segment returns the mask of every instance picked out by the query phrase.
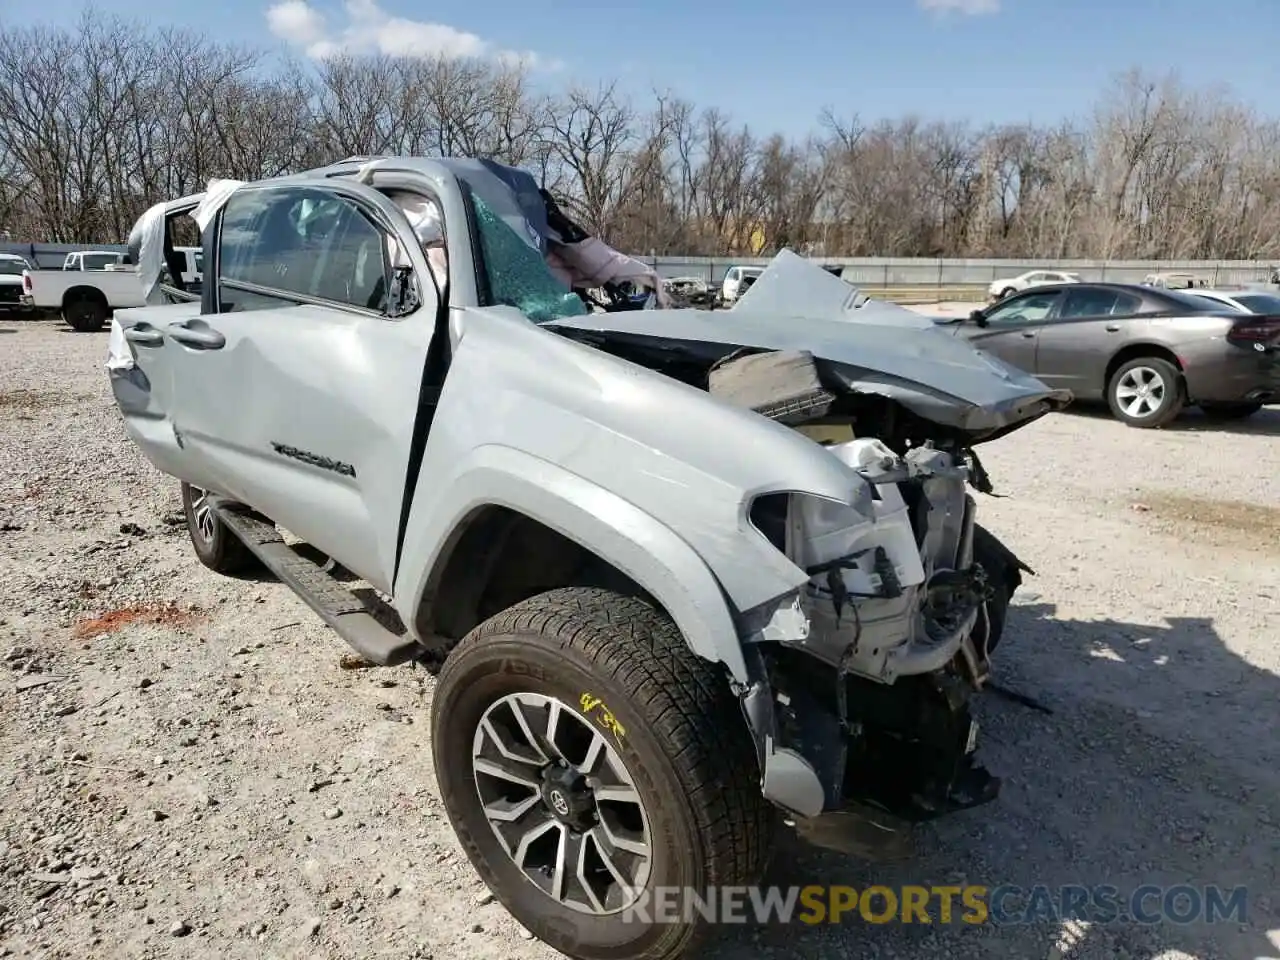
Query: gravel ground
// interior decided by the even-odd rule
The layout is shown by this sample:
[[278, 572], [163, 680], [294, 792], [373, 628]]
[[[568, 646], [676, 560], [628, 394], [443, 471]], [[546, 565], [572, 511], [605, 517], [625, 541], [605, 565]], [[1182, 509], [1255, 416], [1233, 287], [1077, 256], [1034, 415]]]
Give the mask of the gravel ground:
[[[0, 700], [0, 955], [70, 958], [553, 958], [485, 894], [451, 834], [437, 795], [425, 732], [433, 684], [422, 670], [344, 670], [345, 647], [278, 582], [221, 579], [198, 565], [186, 541], [173, 485], [150, 468], [127, 443], [102, 371], [107, 336], [72, 334], [56, 323], [0, 323], [0, 644], [5, 675]], [[1280, 689], [1280, 409], [1230, 429], [1214, 428], [1193, 416], [1159, 433], [1129, 430], [1098, 414], [1057, 415], [983, 449], [1002, 499], [982, 498], [983, 519], [1036, 569], [1013, 610], [996, 674], [1005, 685], [1041, 700], [1051, 715], [991, 696], [982, 704], [985, 761], [1007, 784], [997, 803], [924, 830], [911, 863], [875, 865], [786, 842], [769, 882], [1053, 884], [1247, 884], [1247, 923], [1077, 927], [1064, 933], [1056, 923], [1000, 927], [847, 924], [824, 928], [734, 927], [707, 955], [728, 960], [758, 957], [1141, 958], [1277, 956], [1280, 905], [1274, 901], [1280, 850], [1280, 745], [1275, 728]]]

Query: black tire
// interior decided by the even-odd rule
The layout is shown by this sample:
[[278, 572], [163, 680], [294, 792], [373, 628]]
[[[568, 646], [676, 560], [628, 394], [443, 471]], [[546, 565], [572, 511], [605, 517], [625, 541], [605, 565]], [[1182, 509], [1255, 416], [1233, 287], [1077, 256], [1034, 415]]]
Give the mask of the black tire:
[[1200, 407], [1206, 418], [1219, 421], [1233, 421], [1247, 418], [1255, 414], [1262, 409], [1263, 404], [1259, 402], [1242, 402], [1240, 403], [1201, 403]]
[[197, 558], [207, 567], [221, 574], [234, 575], [256, 566], [256, 558], [244, 543], [213, 514], [204, 515], [200, 501], [206, 492], [187, 483], [181, 482], [181, 497], [189, 535]]
[[74, 330], [78, 332], [95, 332], [101, 330], [105, 325], [108, 315], [108, 309], [106, 304], [100, 300], [88, 297], [80, 297], [66, 304], [62, 312], [64, 321]]
[[1007, 287], [1000, 292], [998, 300], [1003, 300], [1011, 296], [1018, 291], [1012, 287]]
[[451, 652], [437, 680], [432, 711], [432, 746], [436, 774], [449, 818], [474, 867], [501, 903], [535, 936], [576, 960], [671, 960], [688, 955], [708, 931], [703, 920], [645, 923], [628, 914], [594, 915], [567, 907], [533, 884], [500, 843], [480, 804], [472, 754], [480, 719], [491, 705], [514, 692], [555, 697], [589, 723], [600, 723], [600, 713], [581, 709], [585, 696], [598, 697], [625, 731], [609, 740], [632, 777], [650, 825], [651, 865], [646, 891], [657, 886], [691, 888], [705, 895], [708, 887], [759, 883], [771, 854], [776, 811], [761, 797], [756, 753], [740, 707], [720, 670], [693, 654], [672, 622], [648, 603], [599, 588], [563, 588], [522, 601], [477, 627]]
[[[1119, 366], [1113, 373], [1107, 386], [1107, 402], [1114, 416], [1127, 425], [1139, 428], [1157, 428], [1172, 422], [1182, 411], [1186, 404], [1185, 388], [1180, 371], [1175, 365], [1161, 357], [1134, 357]], [[1148, 408], [1135, 415], [1126, 411], [1124, 391], [1140, 381], [1151, 389], [1150, 398], [1158, 398], [1154, 406], [1142, 404]]]
[[986, 635], [986, 651], [989, 656], [999, 644], [1003, 634], [1012, 597], [1022, 582], [1021, 573], [1026, 568], [1002, 542], [982, 526], [974, 524], [973, 559], [983, 567], [994, 590], [994, 595], [982, 608], [974, 628], [974, 638]]

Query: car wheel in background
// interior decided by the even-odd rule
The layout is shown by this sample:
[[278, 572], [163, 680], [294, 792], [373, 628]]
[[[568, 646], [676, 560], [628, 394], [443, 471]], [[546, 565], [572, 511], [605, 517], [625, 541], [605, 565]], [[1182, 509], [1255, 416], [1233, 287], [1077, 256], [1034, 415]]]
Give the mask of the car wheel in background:
[[63, 319], [72, 329], [78, 332], [94, 332], [102, 329], [106, 323], [108, 312], [106, 304], [97, 299], [86, 297], [81, 297], [66, 304], [62, 312]]
[[1115, 417], [1130, 426], [1142, 428], [1153, 428], [1165, 425], [1174, 420], [1184, 408], [1186, 401], [1180, 372], [1173, 364], [1159, 357], [1136, 357], [1124, 363], [1113, 373], [1107, 389], [1108, 404]]
[[1205, 416], [1210, 419], [1224, 421], [1244, 419], [1251, 416], [1261, 410], [1263, 404], [1258, 402], [1242, 402], [1240, 403], [1203, 403], [1199, 405]]
[[1000, 292], [998, 299], [1001, 300], [1008, 298], [1018, 291], [1012, 287], [1007, 287]]
[[256, 558], [240, 539], [222, 523], [213, 510], [208, 492], [182, 481], [181, 486], [181, 497], [189, 534], [197, 557], [203, 564], [216, 572], [231, 575], [239, 573], [256, 563]]

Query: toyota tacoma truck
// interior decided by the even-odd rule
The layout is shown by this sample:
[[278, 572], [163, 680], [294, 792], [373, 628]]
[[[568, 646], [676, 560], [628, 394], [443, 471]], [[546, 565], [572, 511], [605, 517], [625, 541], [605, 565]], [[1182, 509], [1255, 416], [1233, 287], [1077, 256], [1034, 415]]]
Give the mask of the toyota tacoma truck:
[[[1071, 399], [903, 309], [869, 300], [817, 265], [784, 250], [729, 311], [611, 308], [581, 290], [590, 239], [525, 172], [488, 161], [366, 157], [157, 205], [131, 238], [150, 305], [115, 314], [107, 369], [130, 438], [160, 471], [178, 480], [195, 556], [220, 574], [262, 563], [371, 663], [421, 662], [435, 672], [430, 739], [440, 796], [471, 863], [499, 900], [535, 935], [572, 958], [686, 958], [709, 926], [696, 912], [673, 923], [633, 922], [632, 908], [653, 890], [751, 884], [761, 880], [775, 832], [791, 824], [814, 841], [840, 847], [843, 823], [888, 834], [996, 799], [1000, 781], [980, 764], [971, 701], [984, 685], [1024, 563], [975, 521], [977, 490], [990, 488], [974, 448], [1061, 408]], [[202, 230], [206, 281], [199, 295], [159, 282], [168, 222], [191, 215]]]

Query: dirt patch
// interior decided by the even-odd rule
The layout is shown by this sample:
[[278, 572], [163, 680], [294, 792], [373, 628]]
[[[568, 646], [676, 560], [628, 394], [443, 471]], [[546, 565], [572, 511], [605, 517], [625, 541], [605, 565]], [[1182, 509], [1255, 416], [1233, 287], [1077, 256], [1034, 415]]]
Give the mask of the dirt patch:
[[42, 390], [34, 390], [23, 388], [8, 389], [0, 392], [0, 411], [32, 412], [67, 403], [72, 398], [54, 391]]
[[114, 632], [134, 623], [143, 623], [185, 628], [203, 619], [203, 613], [200, 609], [181, 608], [175, 604], [151, 604], [124, 607], [109, 611], [98, 617], [80, 621], [73, 629], [73, 636], [80, 640]]
[[1148, 491], [1131, 505], [1131, 509], [1164, 528], [1193, 526], [1199, 531], [1209, 532], [1216, 541], [1242, 545], [1269, 552], [1280, 552], [1280, 508], [1264, 504], [1214, 499], [1161, 491]]

